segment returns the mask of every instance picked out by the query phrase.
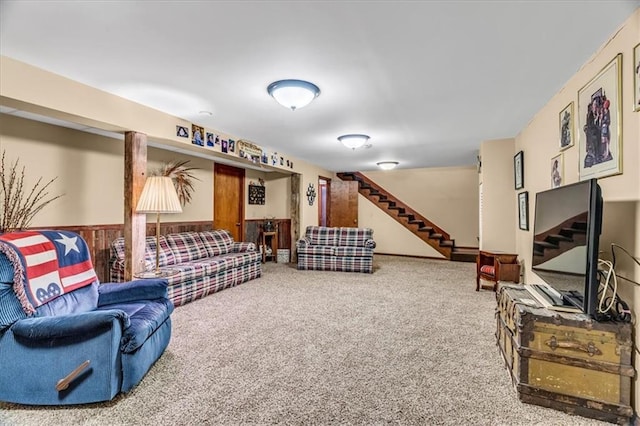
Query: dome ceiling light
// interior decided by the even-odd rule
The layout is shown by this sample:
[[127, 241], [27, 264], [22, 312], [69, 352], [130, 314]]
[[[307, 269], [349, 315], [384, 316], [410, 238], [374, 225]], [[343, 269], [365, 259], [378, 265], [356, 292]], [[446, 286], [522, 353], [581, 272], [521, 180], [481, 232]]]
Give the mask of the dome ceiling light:
[[348, 148], [350, 148], [354, 150], [363, 146], [367, 143], [370, 138], [368, 135], [360, 134], [348, 134], [337, 137], [339, 141]]
[[307, 105], [320, 95], [320, 89], [314, 84], [307, 81], [291, 79], [281, 80], [272, 83], [268, 86], [267, 91], [279, 104], [294, 111]]
[[382, 161], [384, 162], [380, 162], [376, 163], [381, 169], [386, 170], [391, 170], [395, 168], [399, 163], [395, 161]]

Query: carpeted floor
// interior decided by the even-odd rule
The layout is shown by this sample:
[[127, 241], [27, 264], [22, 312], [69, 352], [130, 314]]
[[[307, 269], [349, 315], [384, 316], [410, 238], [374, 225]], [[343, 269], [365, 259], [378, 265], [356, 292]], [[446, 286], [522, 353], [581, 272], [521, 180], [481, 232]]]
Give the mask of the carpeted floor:
[[265, 263], [263, 277], [175, 309], [172, 341], [165, 353], [135, 390], [108, 403], [69, 407], [30, 407], [0, 403], [0, 425], [66, 425], [297, 424], [508, 425], [596, 425], [602, 423], [519, 402], [495, 343], [494, 294], [490, 291], [475, 292], [475, 264], [382, 256], [376, 256], [374, 274], [297, 271], [293, 265]]

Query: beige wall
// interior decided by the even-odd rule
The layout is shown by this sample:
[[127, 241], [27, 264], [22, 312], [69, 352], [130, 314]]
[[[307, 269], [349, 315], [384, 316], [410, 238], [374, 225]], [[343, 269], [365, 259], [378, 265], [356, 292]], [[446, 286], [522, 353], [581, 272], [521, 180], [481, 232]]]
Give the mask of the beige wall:
[[481, 170], [479, 177], [482, 192], [481, 215], [482, 220], [480, 233], [481, 237], [479, 247], [483, 250], [494, 250], [508, 252], [515, 252], [515, 231], [518, 227], [516, 212], [516, 207], [512, 201], [514, 184], [513, 163], [515, 139], [502, 139], [498, 140], [484, 141], [480, 146]]
[[[551, 158], [558, 154], [558, 114], [569, 102], [574, 102], [577, 116], [577, 92], [619, 53], [623, 53], [622, 68], [622, 88], [633, 88], [632, 60], [633, 48], [640, 40], [640, 8], [627, 20], [613, 38], [605, 42], [602, 48], [581, 68], [516, 137], [515, 151], [523, 150], [525, 155], [525, 189], [530, 193], [530, 224], [534, 220], [532, 208], [534, 205], [536, 193], [550, 188], [550, 166]], [[640, 133], [640, 113], [633, 112], [632, 90], [624, 90], [622, 104], [623, 174], [599, 179], [605, 203], [605, 213], [603, 231], [604, 235], [622, 225], [612, 222], [606, 212], [608, 203], [626, 201], [637, 202], [640, 198], [640, 145], [637, 140]], [[518, 253], [526, 260], [526, 282], [540, 281], [531, 271], [529, 263], [532, 249], [532, 226], [529, 231], [516, 232], [516, 245]], [[564, 181], [567, 185], [578, 181], [578, 141], [576, 145], [564, 151]], [[632, 215], [626, 225], [632, 226], [635, 220]], [[637, 254], [640, 247], [626, 247]], [[513, 204], [518, 205], [515, 190], [513, 196]], [[575, 128], [576, 134], [579, 130], [576, 122]], [[609, 250], [605, 246], [600, 249]]]
[[[525, 189], [530, 193], [530, 224], [534, 219], [532, 210], [536, 193], [550, 188], [550, 159], [558, 154], [558, 114], [569, 102], [574, 102], [574, 110], [577, 118], [577, 92], [605, 67], [618, 53], [622, 53], [622, 142], [623, 174], [599, 179], [605, 203], [604, 208], [603, 230], [600, 243], [601, 258], [611, 258], [610, 243], [614, 242], [624, 247], [637, 258], [640, 254], [640, 166], [640, 112], [633, 112], [633, 67], [632, 63], [633, 47], [640, 42], [640, 8], [636, 10], [609, 40], [604, 41], [603, 45], [548, 103], [535, 116], [516, 138], [515, 151], [523, 150], [525, 154]], [[530, 269], [532, 245], [532, 225], [529, 231], [516, 231], [516, 250], [525, 261], [525, 283], [542, 282]], [[564, 151], [564, 184], [578, 182], [579, 151], [577, 145]], [[637, 318], [640, 313], [640, 292], [639, 287], [624, 280], [619, 280], [619, 290], [624, 299], [633, 306], [632, 311], [637, 324]], [[616, 251], [617, 273], [636, 282], [640, 282], [640, 268], [620, 251]], [[640, 390], [636, 379], [634, 395], [636, 410], [640, 402]], [[513, 205], [517, 205], [516, 191], [512, 196]], [[635, 356], [635, 369], [640, 370], [640, 364]], [[576, 123], [574, 130], [577, 134], [581, 131]], [[636, 337], [640, 330], [636, 327]]]
[[375, 253], [394, 254], [440, 258], [445, 258], [440, 253], [410, 232], [378, 207], [368, 200], [365, 196], [359, 195], [358, 200], [359, 205], [358, 220], [361, 227], [367, 227], [374, 230], [373, 237], [376, 243]]
[[[478, 247], [478, 178], [476, 166], [466, 167], [433, 168], [423, 169], [404, 169], [388, 171], [367, 171], [365, 175], [451, 235], [457, 246]], [[360, 226], [374, 228], [379, 252], [425, 256], [442, 257], [418, 238], [381, 211], [365, 198], [359, 197], [359, 218]]]
[[259, 179], [263, 179], [265, 186], [265, 205], [250, 205], [245, 199], [245, 218], [250, 219], [279, 218], [277, 219], [290, 218], [291, 180], [290, 175], [274, 172], [269, 173], [248, 169], [247, 168], [245, 176], [245, 198], [247, 198], [249, 181], [257, 183]]
[[[151, 172], [158, 169], [164, 164], [174, 161], [183, 161], [187, 160], [190, 162], [185, 166], [197, 168], [192, 172], [196, 179], [193, 183], [194, 189], [191, 202], [183, 207], [183, 212], [179, 214], [161, 215], [162, 222], [185, 221], [213, 221], [213, 162], [206, 159], [185, 155], [152, 147], [148, 148], [147, 170]], [[148, 215], [147, 220], [151, 221], [155, 220], [155, 215]]]
[[66, 194], [61, 198], [54, 201], [37, 214], [32, 222], [32, 226], [67, 225], [84, 225], [122, 223], [124, 219], [123, 198], [124, 191], [123, 178], [124, 174], [123, 151], [124, 143], [116, 140], [78, 131], [1, 114], [0, 138], [2, 142], [2, 147], [6, 152], [6, 163], [14, 162], [17, 158], [25, 169], [27, 187], [31, 188], [38, 178], [42, 177], [44, 181], [57, 177], [56, 181], [50, 186], [50, 194]]

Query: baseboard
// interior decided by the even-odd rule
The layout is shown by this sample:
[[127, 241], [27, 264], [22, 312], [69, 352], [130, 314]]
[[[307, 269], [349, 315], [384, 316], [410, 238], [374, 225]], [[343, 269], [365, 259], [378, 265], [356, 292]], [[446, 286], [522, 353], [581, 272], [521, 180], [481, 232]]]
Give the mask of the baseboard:
[[374, 255], [381, 255], [392, 256], [410, 258], [423, 259], [438, 260], [449, 261], [449, 259], [442, 257], [423, 256], [417, 255], [398, 254], [390, 253], [385, 253], [375, 252]]

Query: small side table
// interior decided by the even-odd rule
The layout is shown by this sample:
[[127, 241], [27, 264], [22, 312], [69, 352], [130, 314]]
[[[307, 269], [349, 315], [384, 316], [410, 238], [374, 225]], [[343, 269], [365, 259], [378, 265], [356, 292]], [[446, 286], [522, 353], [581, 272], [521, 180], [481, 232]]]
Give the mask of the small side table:
[[493, 291], [496, 291], [498, 281], [511, 281], [517, 283], [520, 281], [520, 265], [517, 260], [518, 254], [507, 253], [498, 251], [485, 251], [481, 250], [477, 257], [477, 266], [476, 291], [480, 290], [480, 279], [484, 279], [494, 282]]
[[[273, 262], [277, 262], [278, 238], [278, 231], [262, 231], [261, 236], [262, 257], [262, 261], [264, 264], [269, 256]], [[267, 247], [270, 247], [271, 251], [270, 255], [267, 254]]]

